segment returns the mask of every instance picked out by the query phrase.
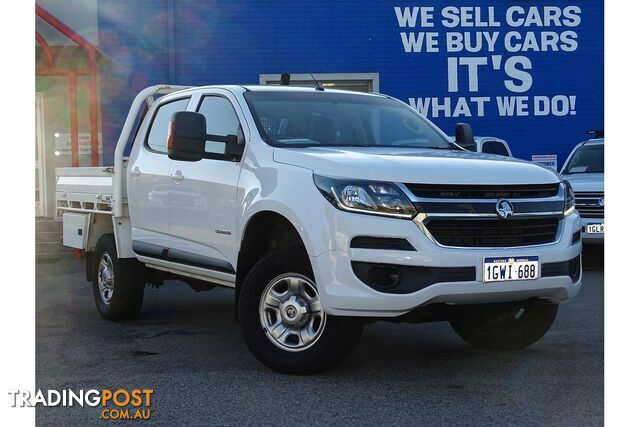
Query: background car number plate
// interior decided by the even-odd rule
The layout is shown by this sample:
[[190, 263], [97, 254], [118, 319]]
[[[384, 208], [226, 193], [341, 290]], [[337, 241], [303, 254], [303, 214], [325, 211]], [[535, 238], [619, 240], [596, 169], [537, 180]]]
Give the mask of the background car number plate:
[[492, 257], [484, 258], [483, 263], [483, 282], [495, 282], [517, 280], [534, 280], [539, 278], [540, 272], [539, 257], [535, 256], [525, 257]]
[[604, 223], [600, 223], [602, 224], [588, 224], [586, 230], [588, 234], [600, 233], [604, 233]]

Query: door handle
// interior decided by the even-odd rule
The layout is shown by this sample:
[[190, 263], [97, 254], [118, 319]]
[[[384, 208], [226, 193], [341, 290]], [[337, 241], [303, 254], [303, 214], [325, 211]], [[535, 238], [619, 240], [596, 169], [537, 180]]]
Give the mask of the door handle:
[[179, 170], [174, 173], [170, 175], [171, 179], [175, 182], [179, 182], [183, 180], [184, 178], [184, 177], [181, 171]]
[[141, 175], [141, 171], [140, 171], [139, 167], [136, 166], [131, 170], [130, 175], [136, 177]]

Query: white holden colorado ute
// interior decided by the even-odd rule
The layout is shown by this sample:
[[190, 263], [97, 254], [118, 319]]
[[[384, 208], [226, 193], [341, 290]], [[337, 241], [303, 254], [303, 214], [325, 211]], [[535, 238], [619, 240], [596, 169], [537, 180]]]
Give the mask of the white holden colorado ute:
[[115, 149], [114, 167], [58, 169], [57, 173], [57, 207], [64, 217], [64, 244], [86, 251], [86, 278], [92, 282], [97, 309], [105, 319], [120, 320], [138, 315], [145, 287], [176, 276], [198, 290], [222, 286], [235, 289], [237, 319], [249, 350], [269, 368], [288, 373], [314, 373], [334, 367], [353, 352], [365, 324], [377, 320], [417, 322], [448, 321], [459, 336], [476, 347], [491, 349], [519, 349], [538, 341], [553, 324], [559, 304], [575, 297], [581, 286], [581, 223], [570, 184], [553, 171], [525, 161], [463, 150], [460, 145], [474, 142], [469, 126], [461, 123], [456, 128], [456, 143], [411, 107], [389, 96], [309, 88], [253, 86], [215, 86], [192, 88], [154, 85], [136, 96]]

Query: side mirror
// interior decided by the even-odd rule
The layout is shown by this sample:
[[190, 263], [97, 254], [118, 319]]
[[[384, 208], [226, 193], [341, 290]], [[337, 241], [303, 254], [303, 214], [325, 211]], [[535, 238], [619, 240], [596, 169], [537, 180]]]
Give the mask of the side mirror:
[[474, 139], [472, 130], [469, 124], [465, 123], [458, 123], [455, 127], [455, 142], [462, 147], [469, 150], [476, 151], [476, 144]]
[[172, 119], [169, 125], [167, 144], [169, 158], [173, 160], [188, 161], [199, 161], [204, 157], [205, 151], [205, 143], [207, 138], [206, 127], [206, 120], [204, 115], [195, 112], [181, 111], [173, 114]]

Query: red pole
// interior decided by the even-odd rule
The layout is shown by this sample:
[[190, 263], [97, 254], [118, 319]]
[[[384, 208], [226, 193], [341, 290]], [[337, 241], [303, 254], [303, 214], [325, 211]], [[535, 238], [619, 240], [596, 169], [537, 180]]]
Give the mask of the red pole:
[[36, 40], [43, 50], [44, 53], [47, 60], [48, 67], [52, 69], [53, 67], [54, 69], [54, 60], [53, 55], [49, 46], [46, 41], [41, 34], [37, 31], [36, 32]]
[[99, 166], [99, 160], [98, 130], [97, 81], [97, 64], [95, 50], [88, 50], [89, 58], [89, 90], [90, 124], [91, 157], [91, 162], [92, 166]]
[[77, 82], [76, 75], [72, 73], [73, 74], [69, 74], [69, 87], [70, 109], [70, 121], [71, 143], [71, 158], [72, 166], [75, 167], [79, 166], [79, 153], [78, 130], [78, 122], [77, 99]]

